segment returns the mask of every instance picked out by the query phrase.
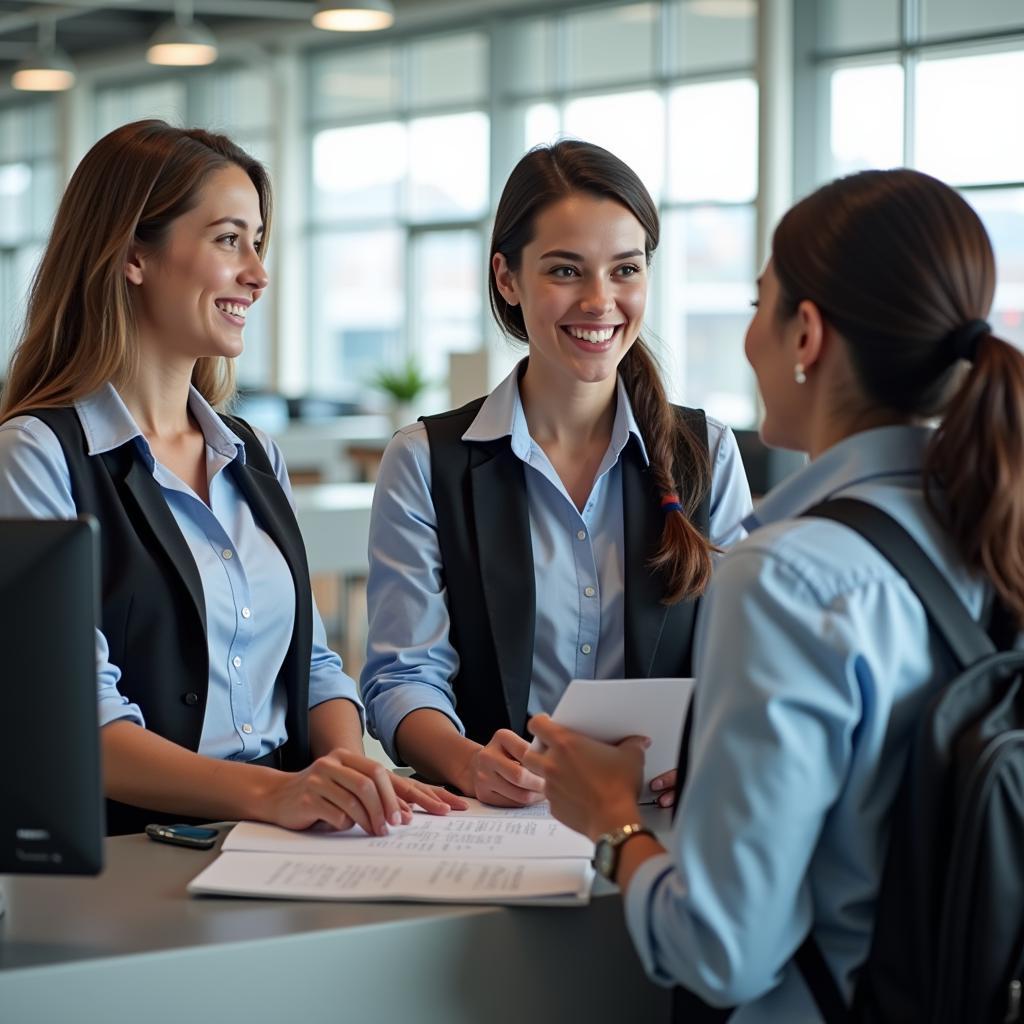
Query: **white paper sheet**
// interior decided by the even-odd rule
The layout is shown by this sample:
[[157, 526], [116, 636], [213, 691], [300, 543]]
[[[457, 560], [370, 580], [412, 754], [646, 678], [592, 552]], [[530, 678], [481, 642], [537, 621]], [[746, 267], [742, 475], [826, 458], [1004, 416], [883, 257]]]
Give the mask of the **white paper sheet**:
[[[501, 807], [485, 804], [474, 798], [464, 798], [469, 807], [465, 810], [451, 811], [448, 816], [453, 818], [457, 817], [466, 818], [502, 818], [511, 820], [520, 819], [532, 819], [553, 820], [549, 805], [547, 801], [523, 807]], [[416, 814], [426, 814], [427, 812], [417, 806], [413, 808]]]
[[362, 856], [372, 855], [433, 858], [466, 857], [489, 858], [591, 858], [594, 845], [584, 836], [551, 819], [459, 817], [451, 813], [447, 816], [414, 815], [411, 824], [390, 827], [390, 834], [382, 837], [369, 836], [358, 827], [346, 832], [293, 831], [261, 823], [241, 822], [230, 832], [222, 847], [224, 851], [251, 851], [302, 854]]
[[228, 852], [223, 853], [187, 886], [190, 893], [324, 900], [402, 900], [506, 904], [579, 905], [588, 902], [594, 872], [588, 860], [569, 859], [514, 861], [498, 859], [478, 860], [447, 858], [432, 860], [378, 856], [359, 857], [247, 852]]
[[[676, 768], [685, 718], [696, 680], [690, 678], [665, 679], [593, 680], [572, 680], [552, 714], [553, 720], [597, 740], [615, 742], [632, 735], [648, 736], [653, 740], [645, 759], [645, 783], [666, 771]], [[539, 741], [534, 740], [534, 748], [539, 749]]]

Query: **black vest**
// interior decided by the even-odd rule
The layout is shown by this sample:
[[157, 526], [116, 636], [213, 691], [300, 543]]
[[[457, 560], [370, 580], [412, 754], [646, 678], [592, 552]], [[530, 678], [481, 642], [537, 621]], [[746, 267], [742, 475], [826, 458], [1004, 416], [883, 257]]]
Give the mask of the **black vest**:
[[[459, 716], [469, 738], [485, 744], [499, 727], [525, 735], [534, 650], [535, 580], [524, 465], [513, 452], [508, 436], [489, 442], [465, 442], [461, 440], [483, 403], [482, 397], [455, 411], [423, 418], [430, 445], [431, 485], [450, 616], [450, 641], [459, 656], [459, 670], [452, 682]], [[631, 438], [622, 454], [625, 567], [625, 670], [627, 677], [681, 677], [689, 675], [696, 602], [663, 605], [664, 577], [647, 566], [660, 545], [664, 519], [659, 495], [635, 439]], [[703, 411], [677, 408], [678, 414], [705, 444], [708, 435]], [[708, 532], [710, 496], [706, 493], [693, 521], [705, 536]], [[680, 495], [688, 494], [691, 475], [677, 455]]]
[[[121, 670], [118, 691], [141, 708], [148, 729], [192, 751], [198, 750], [207, 699], [209, 668], [204, 594], [196, 563], [159, 487], [146, 466], [134, 440], [100, 456], [90, 456], [78, 415], [72, 407], [29, 411], [53, 431], [61, 445], [70, 473], [72, 493], [78, 513], [94, 515], [100, 526], [102, 629], [110, 649], [109, 660]], [[294, 580], [296, 606], [295, 623], [291, 642], [276, 683], [287, 691], [286, 725], [288, 740], [281, 751], [283, 767], [294, 770], [309, 764], [308, 686], [312, 641], [312, 599], [305, 551], [297, 522], [260, 441], [248, 425], [234, 417], [222, 417], [246, 445], [246, 466], [236, 460], [228, 467], [258, 522], [279, 547]], [[146, 810], [107, 800], [107, 830], [110, 835], [141, 831], [146, 823], [182, 821], [182, 816]]]

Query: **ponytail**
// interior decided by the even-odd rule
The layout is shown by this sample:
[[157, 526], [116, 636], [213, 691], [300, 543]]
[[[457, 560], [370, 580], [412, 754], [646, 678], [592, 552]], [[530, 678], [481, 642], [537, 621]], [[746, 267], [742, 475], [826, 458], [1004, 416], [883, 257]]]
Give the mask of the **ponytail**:
[[979, 339], [973, 364], [960, 389], [953, 395], [926, 455], [925, 469], [927, 502], [935, 515], [948, 525], [958, 551], [970, 569], [983, 574], [993, 583], [996, 593], [1019, 626], [1024, 626], [1024, 355], [1012, 345], [988, 333]]
[[[715, 548], [693, 524], [692, 519], [710, 487], [711, 470], [707, 447], [677, 415], [667, 399], [655, 359], [643, 340], [638, 338], [620, 364], [619, 370], [646, 446], [650, 462], [649, 468], [665, 508], [661, 546], [649, 563], [650, 568], [663, 571], [667, 581], [663, 604], [672, 604], [701, 595], [710, 581], [712, 568], [711, 553]], [[688, 486], [677, 491], [677, 478], [685, 467]], [[677, 457], [683, 461], [683, 466], [676, 466]], [[679, 502], [673, 500], [678, 492]]]

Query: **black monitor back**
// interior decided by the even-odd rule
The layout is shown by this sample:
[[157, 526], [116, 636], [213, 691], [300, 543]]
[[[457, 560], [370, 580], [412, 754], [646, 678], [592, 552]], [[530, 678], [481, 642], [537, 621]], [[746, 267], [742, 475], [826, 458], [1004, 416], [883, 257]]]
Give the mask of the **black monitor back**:
[[0, 873], [94, 874], [102, 869], [104, 817], [96, 695], [95, 631], [98, 620], [98, 533], [92, 519], [70, 521], [0, 520], [0, 659], [5, 727], [0, 742]]

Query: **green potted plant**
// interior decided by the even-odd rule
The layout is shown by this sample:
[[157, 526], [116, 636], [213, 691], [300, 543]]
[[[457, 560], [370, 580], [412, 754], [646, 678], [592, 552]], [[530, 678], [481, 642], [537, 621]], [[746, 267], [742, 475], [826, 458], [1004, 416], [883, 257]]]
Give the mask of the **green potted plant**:
[[423, 373], [416, 359], [410, 356], [396, 368], [381, 368], [369, 382], [372, 387], [390, 396], [391, 402], [390, 413], [393, 425], [396, 430], [414, 419], [412, 406], [416, 399], [431, 386], [431, 382]]

